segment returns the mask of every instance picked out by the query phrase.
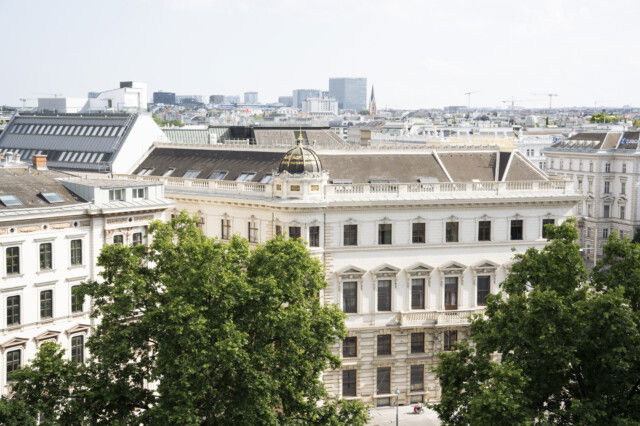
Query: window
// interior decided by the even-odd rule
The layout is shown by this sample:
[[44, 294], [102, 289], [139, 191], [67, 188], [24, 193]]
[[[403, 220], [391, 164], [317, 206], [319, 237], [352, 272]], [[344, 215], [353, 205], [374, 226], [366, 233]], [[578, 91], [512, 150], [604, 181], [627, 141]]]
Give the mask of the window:
[[425, 223], [413, 223], [412, 226], [412, 243], [425, 243], [426, 239], [426, 230]]
[[602, 228], [602, 238], [604, 239], [608, 239], [609, 235], [609, 230], [608, 228], [604, 228], [603, 230]]
[[14, 195], [0, 195], [0, 203], [2, 203], [5, 207], [18, 206], [22, 205], [22, 202]]
[[349, 370], [342, 370], [342, 396], [357, 396], [356, 389], [356, 384], [357, 370], [353, 369]]
[[522, 240], [523, 238], [523, 220], [511, 220], [510, 231], [510, 239], [513, 240]]
[[133, 199], [146, 199], [147, 197], [147, 188], [133, 188], [132, 193]]
[[425, 351], [425, 333], [423, 332], [418, 332], [416, 333], [411, 333], [411, 353], [424, 353]]
[[343, 234], [343, 242], [344, 246], [357, 246], [358, 242], [357, 233], [358, 229], [358, 225], [354, 224], [348, 224], [344, 225]]
[[479, 221], [478, 224], [478, 241], [491, 241], [491, 221]]
[[626, 194], [626, 182], [621, 182], [621, 188], [620, 193], [622, 194]]
[[392, 286], [391, 284], [391, 280], [378, 280], [377, 295], [377, 311], [391, 311], [391, 290]]
[[40, 269], [43, 270], [52, 269], [52, 243], [41, 243], [39, 247], [39, 253]]
[[481, 275], [477, 277], [477, 306], [483, 306], [487, 304], [487, 295], [490, 294], [490, 281], [491, 277], [487, 275]]
[[114, 235], [113, 240], [113, 244], [117, 244], [121, 245], [124, 243], [124, 239], [122, 234], [116, 234], [118, 235]]
[[381, 335], [377, 335], [377, 355], [391, 355], [391, 334], [385, 334]]
[[391, 367], [377, 367], [376, 388], [376, 393], [380, 395], [385, 394], [390, 394], [391, 392], [390, 388], [391, 376]]
[[258, 228], [256, 222], [252, 221], [248, 221], [248, 239], [250, 243], [257, 243], [258, 241]]
[[84, 335], [79, 335], [77, 336], [73, 336], [71, 340], [71, 360], [78, 363], [83, 363], [84, 359]]
[[7, 297], [6, 301], [7, 305], [6, 304], [7, 320], [7, 326], [16, 325], [20, 324], [20, 295], [12, 296]]
[[40, 318], [44, 319], [53, 318], [53, 290], [45, 290], [40, 292]]
[[444, 299], [445, 310], [453, 310], [457, 309], [458, 301], [458, 277], [445, 277], [445, 288]]
[[199, 170], [188, 170], [183, 176], [183, 178], [192, 179], [193, 179], [197, 178], [201, 171]]
[[164, 172], [162, 176], [165, 177], [170, 177], [173, 173], [175, 170], [175, 168], [170, 168]]
[[280, 225], [276, 225], [275, 228], [275, 232], [276, 236], [278, 236], [282, 235], [282, 226]]
[[137, 175], [142, 176], [147, 176], [151, 174], [154, 170], [154, 168], [142, 168], [137, 174]]
[[424, 365], [411, 365], [410, 372], [410, 391], [424, 391]]
[[379, 224], [378, 227], [378, 244], [384, 245], [389, 244], [391, 244], [392, 238], [392, 225], [390, 224]]
[[411, 281], [411, 309], [425, 309], [425, 278], [412, 278]]
[[555, 219], [543, 219], [542, 222], [542, 238], [548, 238], [548, 234], [547, 225], [554, 225], [555, 223]]
[[605, 173], [610, 173], [611, 169], [610, 163], [608, 162], [606, 163], [605, 164]]
[[10, 381], [12, 372], [18, 370], [21, 365], [21, 350], [14, 350], [12, 351], [8, 351], [6, 355], [6, 372], [7, 380]]
[[320, 227], [318, 226], [310, 226], [309, 229], [309, 245], [312, 247], [319, 247], [320, 245]]
[[250, 181], [255, 177], [256, 173], [254, 172], [242, 172], [235, 180], [235, 181], [240, 182], [246, 182]]
[[455, 330], [447, 330], [449, 331], [444, 331], [443, 336], [443, 350], [446, 351], [451, 351], [457, 342], [457, 331]]
[[210, 174], [211, 175], [207, 178], [210, 180], [223, 180], [226, 176], [228, 173], [227, 171], [215, 170]]
[[351, 336], [350, 337], [346, 337], [343, 341], [342, 353], [344, 358], [353, 357], [357, 357], [357, 336]]
[[620, 219], [625, 219], [625, 206], [623, 205], [622, 204], [619, 208], [620, 215], [619, 213]]
[[289, 226], [289, 237], [293, 239], [301, 238], [301, 227], [299, 226]]
[[272, 174], [266, 174], [260, 179], [260, 183], [267, 184], [272, 182], [272, 178], [273, 178]]
[[124, 187], [119, 189], [110, 189], [109, 192], [109, 201], [124, 201], [125, 199], [125, 191]]
[[610, 194], [610, 181], [605, 181], [604, 184], [604, 193], [608, 194], [609, 192]]
[[83, 260], [82, 259], [82, 239], [75, 239], [70, 241], [70, 261], [71, 265], [82, 265]]
[[582, 179], [578, 179], [577, 182], [577, 188], [578, 190], [582, 190]]
[[610, 205], [606, 204], [603, 207], [603, 217], [605, 218], [609, 218], [610, 216]]
[[83, 310], [84, 298], [82, 294], [80, 294], [80, 289], [78, 285], [71, 287], [71, 312], [73, 313], [82, 312]]
[[132, 245], [134, 246], [141, 245], [143, 242], [143, 235], [141, 232], [137, 232], [132, 234]]
[[20, 248], [16, 246], [17, 247], [8, 247], [6, 250], [6, 274], [20, 274]]
[[221, 239], [227, 240], [230, 238], [231, 228], [231, 220], [229, 219], [221, 219]]
[[343, 283], [343, 311], [346, 313], [357, 313], [357, 282], [350, 281]]
[[627, 167], [626, 163], [623, 163], [622, 166], [622, 173], [626, 173], [627, 171]]
[[458, 242], [458, 227], [459, 223], [457, 222], [447, 222], [446, 225], [446, 230], [445, 234], [446, 242]]
[[622, 239], [624, 238], [624, 232], [623, 230], [619, 230], [619, 238]]

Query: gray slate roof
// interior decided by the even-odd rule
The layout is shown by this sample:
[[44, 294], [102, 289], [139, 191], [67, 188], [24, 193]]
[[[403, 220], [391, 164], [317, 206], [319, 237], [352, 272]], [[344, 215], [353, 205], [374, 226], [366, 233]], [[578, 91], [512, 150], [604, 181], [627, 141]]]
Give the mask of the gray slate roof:
[[[63, 175], [54, 171], [39, 171], [32, 168], [23, 167], [17, 168], [0, 168], [0, 195], [14, 195], [20, 200], [22, 204], [18, 206], [6, 206], [0, 203], [0, 212], [4, 211], [28, 208], [50, 207], [80, 204], [85, 202], [54, 179]], [[49, 203], [43, 198], [41, 193], [56, 192], [64, 201], [57, 203]]]

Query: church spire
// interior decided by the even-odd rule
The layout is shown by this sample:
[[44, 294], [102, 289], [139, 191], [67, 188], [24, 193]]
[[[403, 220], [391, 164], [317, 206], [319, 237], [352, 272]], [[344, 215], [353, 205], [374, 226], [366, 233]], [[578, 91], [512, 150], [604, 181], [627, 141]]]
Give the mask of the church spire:
[[372, 116], [376, 116], [377, 114], [377, 108], [374, 91], [374, 86], [372, 85], [370, 100], [369, 105], [369, 115]]

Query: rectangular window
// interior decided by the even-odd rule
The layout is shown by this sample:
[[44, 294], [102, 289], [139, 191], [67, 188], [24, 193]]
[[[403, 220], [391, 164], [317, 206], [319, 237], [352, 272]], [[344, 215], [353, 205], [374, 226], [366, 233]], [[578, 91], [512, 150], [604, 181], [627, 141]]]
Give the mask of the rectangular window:
[[343, 311], [346, 313], [357, 313], [357, 282], [349, 281], [351, 282], [343, 282]]
[[83, 310], [84, 298], [82, 294], [80, 294], [80, 289], [78, 285], [71, 287], [71, 312], [73, 313], [82, 312]]
[[52, 243], [41, 243], [39, 247], [39, 251], [40, 269], [43, 270], [52, 269]]
[[376, 388], [376, 393], [379, 395], [386, 394], [390, 394], [391, 392], [390, 386], [391, 382], [391, 367], [377, 367]]
[[411, 333], [411, 353], [424, 353], [425, 351], [425, 333], [423, 332], [418, 332], [416, 333]]
[[12, 296], [7, 297], [6, 301], [7, 305], [6, 304], [7, 320], [7, 326], [16, 325], [20, 324], [20, 295]]
[[343, 242], [344, 246], [357, 246], [358, 242], [357, 234], [358, 228], [358, 224], [348, 224], [344, 225], [343, 234]]
[[119, 189], [110, 189], [109, 192], [109, 201], [124, 201], [125, 199], [125, 191], [124, 187]]
[[391, 355], [391, 334], [385, 334], [381, 335], [377, 335], [377, 355]]
[[143, 242], [143, 235], [141, 232], [137, 232], [132, 234], [132, 245], [134, 246], [141, 245]]
[[82, 265], [83, 262], [82, 257], [82, 239], [75, 239], [70, 241], [70, 261], [71, 265]]
[[446, 242], [458, 242], [458, 233], [459, 223], [457, 222], [447, 222], [446, 225], [446, 230], [445, 234]]
[[276, 236], [278, 236], [282, 235], [282, 226], [280, 225], [276, 225], [275, 228], [275, 232]]
[[200, 170], [186, 170], [188, 171], [184, 173], [183, 178], [190, 179], [194, 179], [198, 177], [201, 172]]
[[289, 237], [293, 239], [301, 238], [301, 227], [297, 226], [290, 226], [289, 229]]
[[523, 238], [523, 220], [511, 220], [510, 227], [510, 239], [513, 240], [522, 240]]
[[83, 363], [84, 359], [84, 335], [79, 335], [77, 336], [73, 336], [71, 340], [71, 360], [78, 363]]
[[445, 310], [453, 310], [457, 309], [458, 305], [458, 277], [445, 277], [445, 288], [444, 299]]
[[20, 274], [20, 248], [16, 246], [17, 247], [8, 247], [6, 250], [6, 274]]
[[413, 223], [412, 226], [412, 243], [425, 243], [426, 241], [426, 224], [424, 223]]
[[482, 306], [486, 305], [487, 303], [486, 299], [488, 294], [490, 293], [490, 276], [477, 276], [477, 305]]
[[610, 163], [605, 163], [605, 173], [610, 173], [610, 169], [611, 169]]
[[310, 226], [309, 229], [309, 245], [312, 247], [319, 247], [320, 245], [320, 227], [318, 226]]
[[133, 199], [146, 199], [147, 197], [147, 188], [133, 188], [132, 192], [133, 194]]
[[53, 318], [53, 290], [45, 290], [40, 292], [40, 318], [44, 319]]
[[620, 193], [622, 194], [626, 194], [626, 182], [621, 182], [621, 188]]
[[391, 290], [392, 286], [391, 284], [391, 280], [378, 280], [377, 297], [377, 305], [378, 311], [391, 311]]
[[12, 372], [18, 370], [21, 366], [21, 350], [14, 350], [12, 351], [8, 351], [6, 355], [6, 376], [8, 381], [12, 380], [11, 379]]
[[625, 219], [625, 206], [623, 205], [622, 204], [619, 208], [620, 214], [619, 213], [620, 219]]
[[609, 218], [610, 216], [610, 205], [606, 204], [603, 207], [603, 217], [605, 218]]
[[622, 173], [626, 173], [627, 169], [627, 167], [626, 163], [623, 163], [622, 166]]
[[444, 331], [443, 336], [443, 350], [445, 351], [449, 351], [453, 350], [454, 347], [457, 342], [457, 331], [455, 330], [450, 330], [448, 331]]
[[424, 365], [411, 365], [410, 372], [410, 391], [424, 391]]
[[351, 336], [350, 337], [346, 337], [343, 341], [342, 353], [344, 358], [353, 357], [357, 357], [357, 336]]
[[478, 241], [491, 241], [491, 221], [479, 221], [478, 224]]
[[350, 370], [342, 370], [342, 396], [357, 396], [356, 389], [356, 384], [357, 370], [354, 369]]
[[250, 243], [257, 243], [258, 241], [258, 228], [256, 222], [249, 221], [248, 224], [248, 239]]
[[610, 183], [609, 181], [605, 181], [604, 184], [604, 193], [608, 194], [609, 192], [610, 194]]
[[411, 309], [425, 309], [425, 278], [412, 278], [411, 281]]
[[547, 225], [555, 225], [555, 219], [543, 219], [542, 222], [542, 238], [548, 238], [548, 234]]
[[392, 225], [390, 224], [379, 224], [378, 227], [378, 244], [384, 245], [391, 244], [392, 240]]
[[113, 240], [113, 244], [117, 244], [121, 245], [124, 244], [124, 238], [122, 234], [116, 234], [118, 235], [114, 235]]
[[256, 173], [254, 172], [242, 172], [235, 180], [235, 181], [240, 182], [246, 182], [250, 181], [255, 177]]
[[609, 230], [608, 228], [604, 228], [602, 231], [602, 238], [604, 239], [608, 239], [609, 235]]
[[231, 227], [231, 223], [230, 219], [221, 219], [221, 239], [226, 240], [230, 239]]

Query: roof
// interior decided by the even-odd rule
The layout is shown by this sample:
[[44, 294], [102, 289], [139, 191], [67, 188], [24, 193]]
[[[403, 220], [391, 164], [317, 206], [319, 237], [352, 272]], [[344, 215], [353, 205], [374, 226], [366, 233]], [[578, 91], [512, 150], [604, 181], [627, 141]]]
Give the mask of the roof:
[[171, 142], [190, 144], [210, 144], [210, 133], [208, 129], [193, 129], [171, 128], [163, 128], [162, 130]]
[[[0, 168], [0, 199], [5, 195], [13, 195], [19, 199], [20, 204], [13, 206], [6, 206], [0, 201], [0, 211], [13, 210], [28, 208], [63, 206], [86, 203], [86, 202], [67, 189], [59, 182], [55, 178], [62, 175], [54, 171], [39, 171], [32, 168], [24, 167], [14, 167], [10, 168]], [[51, 203], [47, 201], [47, 198], [53, 199], [54, 198], [43, 196], [50, 193], [57, 193], [62, 201]]]
[[552, 149], [569, 150], [615, 150], [619, 149], [628, 151], [637, 149], [640, 138], [640, 132], [636, 131], [619, 132], [612, 131], [608, 132], [586, 132], [574, 134], [565, 140], [556, 143], [551, 146]]

